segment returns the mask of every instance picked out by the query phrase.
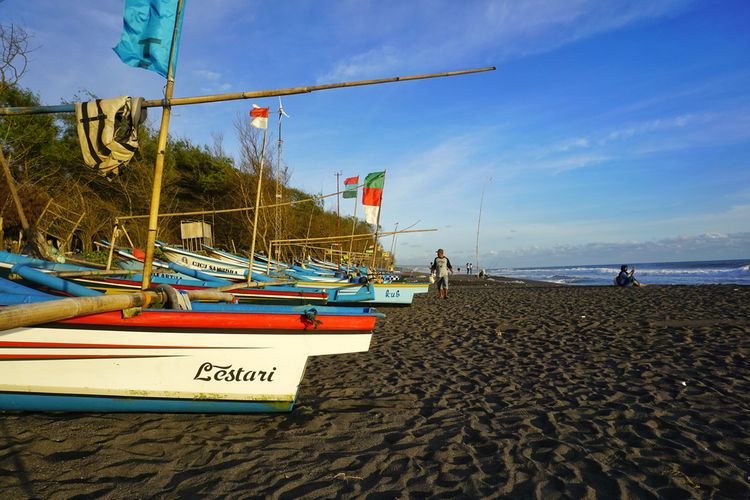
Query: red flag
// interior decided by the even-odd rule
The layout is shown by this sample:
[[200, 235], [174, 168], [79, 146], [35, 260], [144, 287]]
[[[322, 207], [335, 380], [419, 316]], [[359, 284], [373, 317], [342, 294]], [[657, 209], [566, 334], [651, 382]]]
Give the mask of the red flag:
[[354, 177], [349, 177], [344, 180], [344, 184], [346, 188], [343, 194], [343, 198], [357, 198], [357, 187], [356, 187], [359, 183], [359, 176]]
[[250, 112], [250, 116], [252, 117], [251, 126], [261, 129], [267, 129], [269, 108], [262, 108], [254, 104], [253, 103], [253, 108]]

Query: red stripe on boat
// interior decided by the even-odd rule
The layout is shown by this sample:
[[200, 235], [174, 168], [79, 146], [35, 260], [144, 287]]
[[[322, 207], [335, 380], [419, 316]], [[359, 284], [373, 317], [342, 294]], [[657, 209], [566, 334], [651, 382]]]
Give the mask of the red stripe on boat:
[[121, 359], [125, 358], [129, 359], [136, 358], [147, 358], [170, 357], [173, 356], [149, 355], [93, 355], [61, 354], [0, 354], [0, 360], [24, 360], [45, 359], [49, 359], [53, 360], [58, 359]]
[[[0, 348], [24, 348], [28, 347], [39, 348], [111, 348], [134, 349], [213, 349], [218, 348], [215, 346], [180, 346], [158, 345], [134, 345], [112, 344], [67, 343], [61, 342], [22, 342], [0, 341]], [[228, 347], [236, 349], [239, 347]]]
[[262, 313], [254, 314], [189, 311], [145, 311], [139, 315], [129, 318], [123, 318], [120, 311], [115, 311], [67, 319], [59, 322], [63, 324], [92, 324], [104, 326], [147, 327], [155, 327], [170, 330], [189, 328], [208, 330], [240, 330], [245, 332], [255, 330], [301, 330], [322, 332], [339, 330], [370, 331], [374, 329], [376, 316], [325, 315], [316, 317], [317, 323], [304, 318], [301, 314], [284, 314]]

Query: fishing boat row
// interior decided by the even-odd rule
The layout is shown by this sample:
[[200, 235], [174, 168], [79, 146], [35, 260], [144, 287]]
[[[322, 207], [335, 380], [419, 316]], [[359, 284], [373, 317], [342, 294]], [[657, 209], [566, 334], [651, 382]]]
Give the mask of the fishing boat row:
[[[369, 308], [344, 308], [325, 306], [264, 306], [201, 302], [173, 289], [170, 293], [183, 299], [154, 308], [133, 310], [128, 315], [119, 310], [76, 316], [59, 321], [7, 329], [0, 334], [0, 408], [8, 410], [166, 412], [256, 412], [291, 411], [308, 358], [314, 356], [368, 351], [376, 319], [383, 315]], [[62, 306], [65, 301], [102, 299], [95, 295], [80, 299], [64, 299], [0, 278], [0, 305], [6, 306], [0, 314], [26, 307], [26, 314], [47, 306]]]
[[[328, 89], [460, 75], [493, 70], [487, 68], [260, 91], [181, 98], [173, 97], [174, 75], [184, 2], [180, 0], [151, 16], [126, 3], [121, 43], [114, 50], [124, 63], [153, 71], [166, 78], [164, 95], [155, 100], [123, 96], [73, 104], [0, 109], [0, 115], [52, 113], [76, 113], [76, 127], [85, 164], [109, 178], [119, 173], [138, 148], [138, 127], [146, 117], [141, 111], [149, 107], [162, 107], [161, 123], [155, 149], [153, 181], [144, 251], [103, 243], [111, 251], [106, 269], [44, 260], [0, 251], [0, 410], [63, 411], [241, 412], [291, 411], [309, 357], [362, 352], [369, 350], [376, 322], [383, 315], [371, 306], [410, 305], [416, 294], [427, 292], [428, 283], [403, 283], [397, 274], [379, 273], [364, 267], [351, 267], [306, 257], [304, 261], [281, 262], [255, 253], [262, 186], [268, 110], [254, 105], [252, 126], [263, 129], [250, 252], [247, 257], [206, 246], [199, 253], [156, 241], [169, 123], [172, 106], [306, 93]], [[376, 227], [372, 266], [376, 263], [383, 171], [368, 175], [364, 185], [369, 191], [365, 220]], [[45, 250], [43, 230], [31, 227], [16, 192], [9, 165], [0, 146], [0, 159], [26, 240]], [[155, 34], [172, 43], [151, 51], [141, 49], [143, 39], [155, 40]], [[284, 114], [279, 100], [279, 121]], [[114, 257], [119, 266], [110, 266]]]
[[[352, 278], [312, 262], [298, 265], [267, 262], [252, 273], [253, 281], [247, 284], [247, 259], [214, 249], [209, 249], [222, 260], [159, 243], [165, 261], [156, 261], [151, 283], [163, 298], [162, 303], [76, 315], [59, 320], [7, 327], [5, 316], [36, 316], [42, 308], [67, 307], [66, 301], [105, 301], [137, 295], [142, 285], [142, 263], [133, 249], [114, 249], [122, 268], [109, 270], [41, 260], [0, 251], [0, 325], [5, 328], [0, 334], [0, 409], [33, 411], [148, 412], [260, 412], [291, 411], [308, 358], [314, 356], [368, 351], [377, 319], [384, 315], [370, 307], [374, 304], [409, 304], [416, 293], [426, 292], [428, 284], [352, 282]], [[294, 281], [293, 276], [324, 278]]]

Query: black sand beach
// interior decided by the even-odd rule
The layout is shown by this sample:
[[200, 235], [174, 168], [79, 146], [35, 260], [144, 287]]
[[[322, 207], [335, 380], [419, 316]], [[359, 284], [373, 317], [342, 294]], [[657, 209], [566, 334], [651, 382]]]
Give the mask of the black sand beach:
[[652, 286], [640, 289], [605, 287], [554, 287], [501, 279], [481, 280], [455, 276], [448, 301], [420, 295], [412, 307], [385, 309], [369, 353], [312, 359], [292, 414], [263, 415], [53, 414], [0, 414], [0, 488], [4, 498], [99, 496], [113, 498], [218, 496], [243, 497], [443, 497], [750, 498], [750, 286]]

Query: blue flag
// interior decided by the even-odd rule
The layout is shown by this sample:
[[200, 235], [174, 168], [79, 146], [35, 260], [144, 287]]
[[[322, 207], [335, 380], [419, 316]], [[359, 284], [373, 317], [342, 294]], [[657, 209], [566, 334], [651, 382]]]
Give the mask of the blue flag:
[[[139, 67], [154, 71], [167, 78], [171, 45], [178, 5], [178, 0], [125, 0], [124, 23], [121, 39], [118, 45], [113, 49], [125, 64], [135, 67]], [[184, 2], [179, 21], [176, 27], [177, 31], [173, 68], [173, 75], [176, 71], [176, 65], [184, 7]]]

